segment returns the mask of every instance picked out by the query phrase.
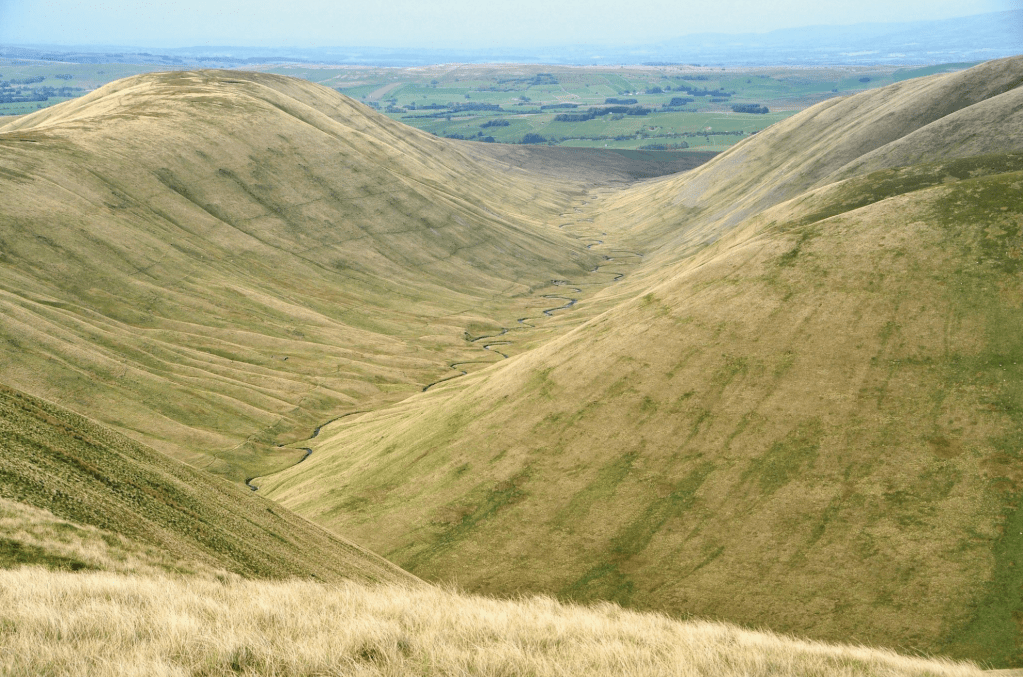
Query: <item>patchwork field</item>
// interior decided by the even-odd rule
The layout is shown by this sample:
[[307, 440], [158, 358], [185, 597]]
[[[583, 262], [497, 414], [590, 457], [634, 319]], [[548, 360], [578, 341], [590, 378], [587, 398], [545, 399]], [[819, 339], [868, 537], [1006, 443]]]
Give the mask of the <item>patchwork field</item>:
[[[262, 70], [325, 85], [379, 110], [392, 119], [442, 137], [518, 144], [523, 142], [572, 147], [719, 152], [785, 118], [820, 101], [931, 74], [960, 70], [974, 64], [952, 64], [923, 67], [791, 67], [740, 69], [683, 64], [650, 66], [583, 67], [502, 64], [494, 65], [450, 65], [410, 68], [293, 65], [261, 66]], [[10, 83], [9, 89], [0, 89], [0, 116], [26, 114], [85, 93], [114, 80], [167, 66], [123, 64], [61, 64], [0, 59], [0, 82]], [[560, 120], [602, 111], [610, 112], [581, 120]], [[732, 106], [753, 106], [759, 113], [736, 112]], [[72, 87], [72, 92], [47, 92], [44, 88]]]
[[[394, 119], [441, 136], [511, 143], [532, 142], [563, 146], [665, 150], [693, 149], [718, 152], [821, 100], [932, 73], [960, 69], [963, 65], [905, 69], [888, 67], [731, 69], [678, 64], [673, 66], [622, 67], [580, 67], [512, 65], [442, 66], [413, 69], [340, 69], [293, 66], [275, 67], [270, 71], [300, 77], [323, 84], [372, 105]], [[756, 107], [761, 113], [736, 112], [732, 106]], [[614, 111], [586, 120], [577, 118], [607, 109]]]

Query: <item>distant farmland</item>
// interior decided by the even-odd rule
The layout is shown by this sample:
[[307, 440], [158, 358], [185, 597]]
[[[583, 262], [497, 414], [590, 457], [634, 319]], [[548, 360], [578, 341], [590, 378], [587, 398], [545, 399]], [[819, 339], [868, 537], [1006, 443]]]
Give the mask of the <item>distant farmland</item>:
[[[582, 67], [503, 65], [443, 65], [424, 68], [385, 68], [290, 65], [257, 68], [300, 78], [331, 87], [404, 123], [442, 137], [489, 142], [620, 149], [721, 151], [818, 101], [937, 72], [965, 68], [967, 64], [921, 68], [869, 67], [724, 69], [690, 65], [634, 67]], [[124, 64], [78, 64], [0, 61], [0, 115], [22, 115], [80, 95], [116, 79], [162, 67]]]

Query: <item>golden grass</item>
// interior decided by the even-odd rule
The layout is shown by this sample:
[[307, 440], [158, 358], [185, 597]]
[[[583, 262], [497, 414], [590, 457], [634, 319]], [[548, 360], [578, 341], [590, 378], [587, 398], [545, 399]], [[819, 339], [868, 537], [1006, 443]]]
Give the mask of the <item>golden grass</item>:
[[166, 550], [151, 546], [142, 546], [118, 533], [58, 518], [51, 511], [0, 498], [0, 567], [6, 568], [23, 564], [37, 564], [44, 562], [52, 569], [95, 570], [147, 575], [167, 573], [212, 572], [212, 568], [197, 562], [184, 563], [173, 558]]
[[129, 675], [272, 675], [276, 677], [323, 675], [451, 675], [565, 677], [578, 675], [633, 677], [755, 677], [765, 675], [851, 677], [860, 675], [876, 677], [975, 677], [982, 672], [973, 664], [899, 656], [891, 652], [851, 646], [832, 646], [707, 622], [680, 622], [660, 615], [629, 612], [609, 603], [588, 607], [565, 605], [544, 596], [503, 601], [429, 588], [373, 587], [352, 583], [327, 586], [309, 582], [256, 582], [225, 575], [194, 578], [89, 573], [71, 574], [25, 568], [0, 572], [0, 673], [7, 675], [86, 675], [93, 677]]

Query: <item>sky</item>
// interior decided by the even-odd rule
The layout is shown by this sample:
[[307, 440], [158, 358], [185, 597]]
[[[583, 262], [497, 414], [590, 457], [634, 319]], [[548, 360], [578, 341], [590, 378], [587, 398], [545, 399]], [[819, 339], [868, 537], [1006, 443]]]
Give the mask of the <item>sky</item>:
[[303, 47], [353, 46], [476, 49], [484, 47], [537, 47], [561, 45], [624, 45], [649, 43], [695, 33], [759, 33], [788, 27], [942, 19], [1023, 8], [1023, 0], [636, 0], [632, 2], [601, 0], [279, 0], [0, 0], [0, 44], [109, 45], [163, 48], [213, 45]]

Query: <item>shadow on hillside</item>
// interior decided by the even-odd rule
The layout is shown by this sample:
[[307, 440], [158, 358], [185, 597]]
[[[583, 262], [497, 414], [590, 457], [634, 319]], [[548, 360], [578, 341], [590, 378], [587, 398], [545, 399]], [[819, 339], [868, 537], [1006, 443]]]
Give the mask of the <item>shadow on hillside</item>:
[[603, 185], [629, 183], [691, 170], [707, 162], [716, 156], [717, 152], [701, 151], [662, 151], [520, 145], [471, 143], [473, 154], [494, 159], [536, 174]]

